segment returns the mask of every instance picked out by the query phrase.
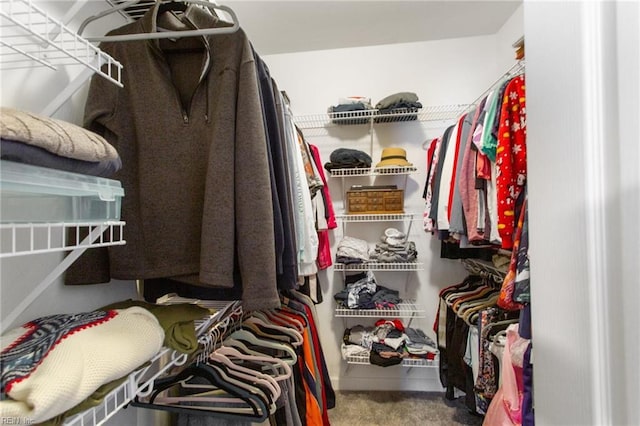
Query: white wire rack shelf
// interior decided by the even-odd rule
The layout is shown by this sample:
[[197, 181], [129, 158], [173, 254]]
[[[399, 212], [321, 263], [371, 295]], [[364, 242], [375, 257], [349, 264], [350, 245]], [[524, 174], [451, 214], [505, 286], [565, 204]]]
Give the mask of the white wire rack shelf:
[[[127, 380], [110, 392], [99, 405], [69, 418], [64, 421], [64, 426], [98, 426], [103, 424], [133, 400], [136, 395], [147, 394], [153, 390], [154, 381], [172, 368], [186, 363], [188, 355], [165, 347], [149, 361], [146, 366], [137, 370], [129, 375]], [[215, 314], [196, 322], [196, 335], [201, 338], [204, 332], [213, 324], [219, 320], [218, 315], [224, 309], [219, 309]], [[231, 303], [238, 303], [234, 302], [218, 302], [217, 306], [223, 307]], [[210, 303], [207, 307], [214, 307]]]
[[113, 58], [67, 27], [60, 21], [52, 17], [45, 11], [35, 5], [33, 0], [1, 0], [0, 21], [0, 28], [2, 32], [2, 40], [0, 40], [0, 69], [16, 69], [31, 68], [35, 66], [43, 66], [56, 70], [57, 66], [80, 64], [92, 70], [117, 85], [122, 86], [121, 79], [123, 66]]
[[334, 263], [334, 271], [413, 271], [422, 270], [423, 266], [423, 263], [412, 262], [404, 263], [370, 262], [357, 264], [352, 264]]
[[[438, 367], [438, 355], [436, 355], [435, 359], [432, 360], [420, 358], [405, 358], [400, 365], [403, 367]], [[346, 362], [349, 364], [364, 365], [372, 365], [369, 360], [369, 355], [351, 355], [346, 358]]]
[[336, 219], [343, 222], [379, 222], [392, 221], [396, 222], [399, 221], [412, 220], [416, 214], [410, 213], [403, 213], [401, 214], [339, 214], [335, 215]]
[[415, 300], [404, 300], [393, 308], [375, 309], [353, 309], [341, 306], [337, 306], [335, 310], [335, 317], [352, 317], [369, 318], [373, 317], [378, 318], [421, 318], [425, 317], [425, 309], [415, 304]]
[[424, 122], [425, 121], [433, 121], [452, 120], [458, 118], [463, 111], [469, 106], [465, 104], [448, 105], [426, 106], [418, 110], [403, 110], [399, 112], [389, 113], [383, 113], [376, 109], [357, 111], [314, 114], [294, 116], [294, 121], [297, 126], [302, 129], [308, 129], [355, 125], [364, 125], [374, 123], [384, 123], [414, 121]]
[[[0, 224], [0, 258], [45, 253], [127, 244], [123, 233], [124, 221], [107, 221], [105, 222], [61, 223], [6, 223]], [[82, 239], [80, 235], [98, 229], [100, 235], [94, 240]], [[75, 241], [70, 241], [68, 231], [75, 232]]]
[[329, 172], [331, 177], [342, 177], [365, 176], [397, 175], [406, 175], [414, 173], [418, 170], [414, 165], [409, 167], [392, 167], [370, 168], [354, 168], [334, 169]]

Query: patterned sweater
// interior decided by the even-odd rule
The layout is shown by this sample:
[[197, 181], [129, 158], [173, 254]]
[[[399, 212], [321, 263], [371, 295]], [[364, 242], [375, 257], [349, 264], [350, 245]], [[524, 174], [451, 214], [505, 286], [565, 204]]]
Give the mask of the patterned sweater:
[[39, 318], [9, 331], [0, 338], [0, 363], [1, 367], [0, 386], [0, 418], [21, 421], [25, 419], [38, 423], [56, 416], [75, 406], [84, 400], [102, 385], [125, 376], [154, 356], [162, 347], [164, 332], [155, 316], [147, 310], [140, 307], [132, 307], [122, 310], [93, 311], [84, 313], [55, 315]]

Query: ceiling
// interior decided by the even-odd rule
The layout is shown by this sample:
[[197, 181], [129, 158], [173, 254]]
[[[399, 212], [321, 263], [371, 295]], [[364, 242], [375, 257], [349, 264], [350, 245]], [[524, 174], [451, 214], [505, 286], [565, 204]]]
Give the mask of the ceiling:
[[445, 1], [319, 1], [223, 0], [217, 3], [231, 7], [237, 16], [241, 27], [245, 30], [257, 51], [262, 55], [352, 47], [411, 42], [495, 34], [522, 3], [521, 0], [487, 1], [482, 0], [470, 1], [449, 0]]

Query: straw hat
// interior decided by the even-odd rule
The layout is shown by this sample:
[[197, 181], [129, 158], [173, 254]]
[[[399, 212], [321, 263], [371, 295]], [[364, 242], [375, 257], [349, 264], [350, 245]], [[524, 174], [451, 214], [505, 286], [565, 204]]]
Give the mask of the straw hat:
[[410, 167], [414, 165], [406, 160], [406, 152], [404, 149], [396, 147], [392, 147], [390, 148], [385, 148], [382, 152], [381, 156], [381, 160], [376, 166], [376, 168], [389, 167]]

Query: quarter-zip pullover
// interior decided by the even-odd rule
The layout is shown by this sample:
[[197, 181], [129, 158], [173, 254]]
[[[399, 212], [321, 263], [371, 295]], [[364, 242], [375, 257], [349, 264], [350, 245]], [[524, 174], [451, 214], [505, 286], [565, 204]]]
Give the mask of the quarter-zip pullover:
[[[149, 40], [102, 43], [101, 48], [124, 65], [122, 80], [125, 88], [119, 88], [96, 75], [92, 80], [85, 110], [85, 127], [102, 134], [117, 148], [124, 166], [114, 178], [121, 181], [125, 190], [122, 209], [127, 245], [109, 248], [110, 278], [139, 279], [169, 277], [206, 286], [231, 287], [240, 279], [246, 310], [279, 307], [276, 281], [273, 216], [267, 148], [257, 76], [252, 49], [244, 32], [240, 30], [232, 34], [218, 34], [187, 39]], [[190, 6], [176, 29], [207, 28], [223, 24], [201, 8]], [[112, 31], [110, 35], [156, 32], [157, 4], [137, 21]], [[94, 267], [81, 262], [85, 272]], [[74, 280], [81, 280], [83, 273], [75, 273]]]

